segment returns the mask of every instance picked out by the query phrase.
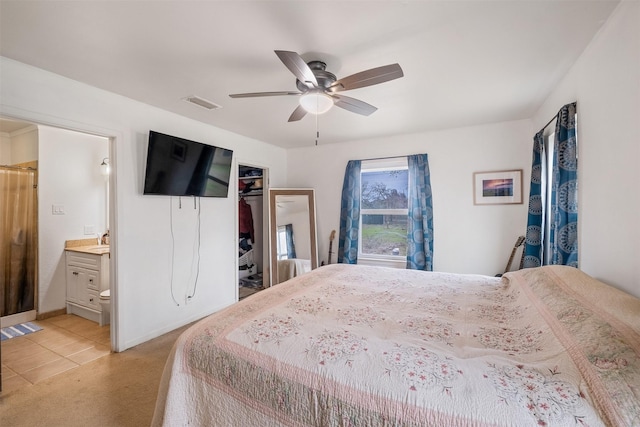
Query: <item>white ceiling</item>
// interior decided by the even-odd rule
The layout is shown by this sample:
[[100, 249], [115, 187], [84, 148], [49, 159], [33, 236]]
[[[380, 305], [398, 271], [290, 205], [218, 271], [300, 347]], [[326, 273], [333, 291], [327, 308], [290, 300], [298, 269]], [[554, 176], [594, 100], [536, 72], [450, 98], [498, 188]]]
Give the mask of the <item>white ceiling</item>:
[[[315, 144], [316, 116], [308, 115], [300, 122], [288, 123], [288, 117], [297, 105], [297, 97], [229, 98], [230, 93], [273, 91], [296, 91], [295, 79], [275, 55], [274, 50], [297, 51], [306, 61], [317, 59], [327, 62], [327, 70], [341, 77], [381, 65], [400, 63], [405, 75], [402, 79], [343, 93], [379, 107], [369, 118], [336, 107], [318, 118], [319, 144], [356, 140], [531, 117], [616, 7], [618, 0], [413, 1], [409, 0], [347, 1], [14, 1], [0, 0], [0, 51], [1, 55], [225, 129], [287, 148]], [[181, 99], [195, 94], [223, 107], [209, 112]]]

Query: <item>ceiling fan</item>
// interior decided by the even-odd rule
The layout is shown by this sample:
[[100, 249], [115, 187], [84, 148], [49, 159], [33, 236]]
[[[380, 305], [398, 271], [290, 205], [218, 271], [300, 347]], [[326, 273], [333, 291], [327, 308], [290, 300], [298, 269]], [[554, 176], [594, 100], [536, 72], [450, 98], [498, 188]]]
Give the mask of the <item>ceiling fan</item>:
[[327, 111], [334, 105], [355, 113], [368, 116], [377, 110], [377, 108], [363, 101], [336, 93], [340, 92], [370, 86], [403, 77], [403, 71], [397, 63], [370, 69], [348, 76], [338, 80], [335, 75], [326, 70], [326, 63], [316, 60], [306, 63], [297, 52], [276, 50], [275, 53], [288, 69], [294, 74], [299, 92], [284, 91], [276, 92], [264, 92], [233, 94], [228, 95], [232, 98], [241, 98], [275, 96], [300, 96], [300, 104], [293, 112], [287, 121], [291, 122], [301, 120], [307, 113], [320, 114]]

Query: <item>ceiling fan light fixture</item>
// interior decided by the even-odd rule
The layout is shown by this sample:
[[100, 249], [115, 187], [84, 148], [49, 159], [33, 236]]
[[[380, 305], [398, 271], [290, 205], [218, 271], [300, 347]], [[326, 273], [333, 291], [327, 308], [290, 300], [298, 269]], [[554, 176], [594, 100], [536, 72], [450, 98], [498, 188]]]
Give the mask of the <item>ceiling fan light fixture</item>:
[[314, 114], [322, 114], [326, 112], [333, 106], [334, 102], [333, 98], [321, 92], [311, 92], [301, 96], [299, 102], [302, 107], [309, 113]]

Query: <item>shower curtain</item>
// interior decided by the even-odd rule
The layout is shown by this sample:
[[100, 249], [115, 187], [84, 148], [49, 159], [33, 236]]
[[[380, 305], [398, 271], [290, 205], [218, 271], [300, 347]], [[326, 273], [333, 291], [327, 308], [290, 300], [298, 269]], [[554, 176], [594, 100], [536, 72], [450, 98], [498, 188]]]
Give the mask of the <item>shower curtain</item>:
[[3, 303], [0, 307], [0, 315], [5, 316], [35, 309], [37, 239], [36, 180], [36, 171], [31, 168], [8, 166], [0, 166], [0, 299]]

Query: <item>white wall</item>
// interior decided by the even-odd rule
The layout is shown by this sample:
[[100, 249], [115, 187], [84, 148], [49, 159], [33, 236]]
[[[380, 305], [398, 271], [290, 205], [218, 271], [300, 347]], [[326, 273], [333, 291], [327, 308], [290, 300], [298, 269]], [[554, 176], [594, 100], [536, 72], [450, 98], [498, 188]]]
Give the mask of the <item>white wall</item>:
[[0, 165], [12, 165], [34, 161], [38, 161], [38, 134], [36, 125], [27, 127], [10, 133], [0, 132]]
[[[237, 183], [232, 180], [231, 197], [224, 199], [201, 199], [201, 221], [200, 272], [195, 296], [186, 303], [184, 298], [194, 290], [194, 242], [198, 212], [189, 200], [183, 200], [182, 210], [178, 208], [178, 200], [167, 197], [142, 195], [148, 133], [149, 129], [234, 150], [235, 163], [258, 165], [269, 168], [271, 186], [284, 186], [287, 167], [285, 150], [213, 127], [4, 58], [0, 58], [0, 93], [0, 115], [113, 137], [110, 156], [114, 172], [111, 179], [113, 193], [111, 226], [112, 298], [118, 306], [112, 308], [117, 320], [112, 328], [119, 351], [153, 338], [229, 305], [237, 300], [237, 210], [236, 201]], [[176, 251], [172, 260], [172, 242]], [[171, 223], [175, 239], [171, 238]]]
[[[357, 141], [288, 150], [288, 183], [290, 187], [311, 187], [316, 189], [317, 216], [320, 260], [327, 260], [330, 230], [339, 230], [340, 198], [345, 168], [348, 160], [384, 157], [422, 153], [429, 155], [434, 211], [434, 270], [461, 273], [478, 273], [494, 275], [503, 271], [514, 243], [519, 235], [523, 235], [526, 228], [527, 203], [517, 205], [475, 206], [473, 199], [473, 172], [523, 169], [524, 197], [527, 198], [533, 133], [529, 120], [518, 121], [377, 139], [368, 141]], [[336, 255], [338, 242], [335, 238], [333, 249]], [[338, 261], [335, 254], [331, 262]]]
[[38, 160], [38, 129], [34, 126], [28, 126], [28, 127], [11, 133], [11, 164], [19, 164]]
[[[96, 233], [104, 233], [106, 229], [106, 182], [100, 171], [100, 165], [103, 158], [108, 157], [110, 141], [106, 138], [44, 126], [38, 126], [39, 145], [38, 232], [38, 280], [39, 298], [38, 313], [44, 313], [65, 308], [66, 285], [64, 245], [66, 240], [93, 238], [97, 241]], [[64, 206], [65, 215], [53, 215], [52, 208], [53, 204]], [[84, 225], [95, 227], [96, 234], [85, 235]]]
[[533, 122], [536, 130], [545, 124], [566, 103], [577, 101], [579, 158], [579, 263], [582, 270], [601, 280], [640, 297], [640, 169], [638, 165], [640, 161], [640, 1], [623, 1], [614, 12], [567, 75], [536, 114]]

